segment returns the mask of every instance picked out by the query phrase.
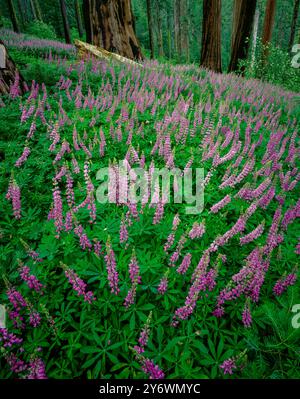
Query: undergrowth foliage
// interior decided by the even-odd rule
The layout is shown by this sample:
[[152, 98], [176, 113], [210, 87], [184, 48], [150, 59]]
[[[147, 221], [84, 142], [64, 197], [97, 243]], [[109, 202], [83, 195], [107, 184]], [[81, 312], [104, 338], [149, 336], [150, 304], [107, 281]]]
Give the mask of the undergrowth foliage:
[[[28, 84], [28, 92], [21, 98], [17, 81], [12, 85], [10, 95], [2, 99], [0, 152], [1, 160], [1, 286], [0, 302], [7, 308], [7, 327], [0, 329], [1, 359], [0, 377], [43, 378], [164, 378], [231, 378], [232, 374], [248, 378], [268, 378], [299, 377], [299, 330], [291, 326], [291, 307], [300, 300], [297, 264], [299, 223], [299, 125], [294, 93], [254, 80], [247, 80], [231, 75], [220, 75], [190, 66], [171, 66], [147, 61], [143, 66], [117, 65], [94, 59], [76, 60], [73, 48], [40, 40], [27, 47], [17, 35], [6, 31], [8, 45], [14, 49]], [[99, 183], [96, 178], [98, 169], [112, 165], [117, 170], [117, 161], [126, 159], [130, 167], [204, 168], [204, 211], [198, 215], [186, 215], [185, 204], [150, 204], [98, 204], [95, 193]], [[25, 68], [25, 59], [36, 60]]]

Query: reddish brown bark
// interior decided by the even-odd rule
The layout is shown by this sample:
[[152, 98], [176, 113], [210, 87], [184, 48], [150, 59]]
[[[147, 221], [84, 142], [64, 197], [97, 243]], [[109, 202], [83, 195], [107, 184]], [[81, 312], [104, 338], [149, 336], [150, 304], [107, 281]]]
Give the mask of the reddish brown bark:
[[150, 54], [150, 58], [153, 59], [154, 57], [154, 48], [153, 29], [153, 22], [152, 15], [151, 0], [147, 0], [147, 10], [148, 28], [149, 36]]
[[66, 5], [65, 0], [60, 0], [61, 13], [63, 21], [64, 31], [65, 39], [66, 43], [70, 44], [71, 42], [70, 28], [68, 19]]
[[[14, 82], [16, 78], [17, 73], [17, 69], [15, 64], [9, 55], [7, 49], [6, 50], [6, 57], [5, 68], [0, 68], [0, 93], [1, 95], [10, 93], [10, 87]], [[20, 73], [19, 72], [20, 86], [20, 93], [23, 94], [23, 87], [24, 79]], [[5, 47], [6, 49], [5, 45], [1, 39], [0, 40], [0, 45]]]
[[84, 16], [88, 42], [112, 52], [114, 52], [128, 58], [139, 60], [143, 59], [140, 45], [136, 37], [133, 26], [133, 18], [131, 10], [131, 4], [130, 0], [84, 0], [83, 4]]
[[267, 45], [271, 40], [273, 27], [274, 23], [276, 4], [276, 0], [267, 0], [264, 22], [262, 39], [262, 43], [263, 45]]
[[212, 70], [216, 72], [222, 72], [221, 61], [221, 0], [203, 0], [203, 18], [202, 39], [201, 60], [200, 64], [204, 67]]
[[231, 58], [228, 70], [230, 72], [238, 70], [238, 64], [239, 60], [242, 60], [247, 58], [249, 47], [255, 12], [256, 6], [256, 0], [240, 0], [235, 3], [236, 8], [235, 12], [235, 16], [236, 20], [234, 24], [233, 30], [233, 34]]

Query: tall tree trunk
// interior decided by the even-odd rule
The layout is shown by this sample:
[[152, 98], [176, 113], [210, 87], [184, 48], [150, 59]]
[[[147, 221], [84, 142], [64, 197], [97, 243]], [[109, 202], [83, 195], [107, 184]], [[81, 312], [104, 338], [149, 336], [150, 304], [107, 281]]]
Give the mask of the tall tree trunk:
[[188, 27], [187, 4], [187, 0], [180, 0], [180, 43], [181, 53], [184, 57], [185, 61], [187, 61], [189, 56], [189, 48], [188, 31]]
[[60, 0], [61, 11], [63, 23], [64, 29], [65, 39], [66, 43], [70, 44], [71, 42], [70, 28], [69, 25], [67, 13], [65, 0]]
[[92, 43], [105, 49], [131, 59], [141, 60], [143, 58], [139, 43], [134, 32], [132, 21], [132, 17], [130, 0], [84, 0], [83, 4], [85, 19], [85, 24], [87, 32], [87, 41]]
[[83, 31], [82, 20], [80, 7], [79, 0], [74, 0], [74, 4], [76, 16], [77, 25], [80, 38], [84, 37], [83, 36]]
[[180, 33], [180, 0], [175, 0], [174, 5], [174, 33], [175, 45], [175, 49], [176, 55], [180, 57], [181, 56], [181, 52]]
[[237, 20], [236, 26], [233, 32], [235, 32], [235, 36], [233, 40], [233, 45], [231, 54], [231, 58], [228, 70], [229, 72], [238, 71], [238, 64], [239, 60], [243, 60], [247, 58], [250, 43], [250, 39], [256, 7], [256, 0], [240, 0], [234, 4], [238, 7], [238, 13], [234, 13]]
[[172, 23], [172, 11], [169, 7], [167, 13], [167, 23], [168, 29], [167, 27], [168, 43], [168, 58], [171, 59], [172, 57], [172, 32], [171, 27], [173, 26]]
[[43, 21], [43, 19], [41, 9], [40, 7], [39, 0], [33, 0], [34, 4], [34, 6], [36, 14], [38, 20]]
[[221, 0], [203, 0], [203, 19], [202, 40], [201, 59], [200, 64], [204, 67], [212, 70], [216, 72], [222, 72], [221, 61]]
[[232, 25], [231, 44], [231, 51], [233, 50], [235, 37], [236, 37], [237, 30], [240, 16], [240, 11], [242, 3], [242, 0], [234, 0], [234, 4], [232, 21]]
[[18, 0], [17, 4], [18, 6], [18, 11], [20, 16], [21, 26], [24, 27], [25, 23], [25, 10], [26, 4], [24, 5], [23, 6], [21, 0]]
[[156, 0], [156, 9], [157, 27], [157, 39], [158, 44], [159, 56], [162, 57], [164, 56], [163, 42], [162, 25], [161, 11], [158, 2], [158, 0]]
[[154, 48], [153, 29], [153, 24], [152, 13], [151, 4], [151, 0], [147, 0], [147, 12], [148, 28], [149, 36], [150, 54], [150, 58], [153, 59], [154, 57]]
[[[0, 56], [1, 60], [0, 77], [0, 95], [7, 94], [10, 92], [10, 87], [15, 81], [17, 74], [17, 69], [15, 64], [9, 55], [4, 43], [0, 38], [0, 52], [1, 52]], [[24, 94], [24, 80], [21, 74], [19, 72], [19, 80], [20, 84], [19, 86], [20, 94]], [[4, 60], [4, 66], [2, 64]]]
[[93, 10], [92, 6], [96, 5], [91, 3], [93, 2], [90, 0], [83, 0], [82, 9], [84, 19], [84, 23], [86, 34], [86, 42], [92, 44], [93, 42], [93, 38], [92, 34], [93, 30], [92, 28], [93, 18]]
[[259, 19], [259, 8], [257, 7], [255, 11], [254, 21], [253, 32], [252, 48], [251, 63], [251, 69], [255, 68], [254, 67], [256, 50], [258, 33]]
[[30, 6], [33, 18], [36, 20], [38, 19], [37, 16], [35, 6], [33, 0], [29, 0], [30, 2]]
[[262, 39], [262, 43], [263, 45], [267, 45], [271, 40], [273, 27], [274, 23], [275, 13], [276, 4], [276, 0], [267, 0], [264, 22]]
[[11, 21], [12, 21], [13, 29], [15, 32], [20, 33], [20, 29], [19, 24], [16, 13], [14, 5], [13, 0], [8, 0], [8, 5]]
[[289, 48], [289, 52], [291, 52], [293, 44], [294, 44], [296, 28], [297, 20], [299, 9], [300, 0], [295, 0], [292, 22], [291, 27], [291, 31], [289, 43], [288, 50]]

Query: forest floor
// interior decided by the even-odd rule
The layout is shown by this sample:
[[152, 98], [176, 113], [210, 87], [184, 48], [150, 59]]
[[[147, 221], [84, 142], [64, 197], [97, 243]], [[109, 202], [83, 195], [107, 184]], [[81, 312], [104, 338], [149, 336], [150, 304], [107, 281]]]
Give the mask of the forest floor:
[[[14, 335], [8, 336], [0, 329], [1, 359], [0, 377], [49, 378], [147, 378], [299, 378], [300, 328], [295, 309], [300, 302], [300, 287], [297, 267], [299, 252], [299, 122], [300, 110], [295, 93], [255, 80], [247, 80], [235, 75], [216, 74], [191, 65], [173, 65], [147, 61], [143, 68], [93, 59], [79, 61], [74, 47], [62, 43], [31, 38], [8, 31], [1, 31], [6, 43], [28, 85], [28, 92], [20, 97], [17, 80], [0, 108], [1, 200], [1, 264], [0, 301], [7, 309], [7, 330]], [[118, 163], [124, 160], [133, 175], [146, 168], [150, 177], [155, 168], [185, 172], [203, 171], [204, 205], [196, 214], [188, 214], [192, 205], [185, 196], [183, 203], [175, 203], [171, 197], [179, 190], [175, 183], [170, 190], [170, 202], [165, 199], [155, 203], [144, 197], [137, 203], [120, 200], [122, 187], [116, 189], [117, 203], [99, 203], [98, 190], [101, 184], [97, 176], [100, 169], [110, 167], [119, 174]], [[192, 181], [193, 193], [200, 194], [199, 187]]]

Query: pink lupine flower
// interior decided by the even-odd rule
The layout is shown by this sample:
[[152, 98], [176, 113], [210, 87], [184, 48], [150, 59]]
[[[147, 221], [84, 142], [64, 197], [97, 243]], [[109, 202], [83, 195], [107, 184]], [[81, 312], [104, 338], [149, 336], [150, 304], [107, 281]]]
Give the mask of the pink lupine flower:
[[159, 294], [164, 295], [166, 293], [168, 285], [168, 279], [167, 277], [163, 277], [160, 282], [158, 288], [158, 290], [157, 288]]
[[160, 200], [157, 204], [156, 210], [153, 219], [153, 225], [158, 224], [160, 223], [162, 218], [163, 218], [164, 212], [164, 204], [162, 200]]
[[136, 255], [134, 250], [129, 264], [129, 273], [132, 284], [136, 283], [140, 284], [141, 282], [140, 270], [139, 265], [138, 266]]
[[102, 255], [103, 254], [102, 251], [102, 247], [101, 243], [97, 240], [95, 238], [94, 242], [95, 240], [94, 245], [94, 253], [98, 256]]
[[175, 232], [176, 232], [178, 227], [180, 223], [180, 219], [178, 214], [177, 213], [174, 217], [172, 225], [172, 231], [169, 235], [167, 239], [167, 241], [164, 247], [164, 251], [167, 252], [173, 244], [175, 239]]
[[264, 209], [266, 209], [274, 197], [275, 195], [275, 191], [276, 191], [274, 186], [272, 186], [265, 195], [264, 195], [259, 199], [258, 204], [258, 205]]
[[262, 235], [262, 234], [264, 230], [265, 222], [263, 222], [254, 229], [253, 231], [246, 235], [240, 238], [240, 244], [243, 245], [247, 244], [253, 241]]
[[6, 358], [8, 364], [13, 372], [17, 373], [21, 373], [25, 371], [27, 368], [28, 367], [24, 361], [20, 359], [18, 359], [16, 355], [12, 353], [10, 353]]
[[190, 232], [189, 231], [189, 236], [192, 240], [197, 238], [201, 238], [204, 235], [205, 231], [205, 225], [204, 223], [198, 224], [200, 223], [195, 222]]
[[100, 129], [100, 143], [99, 152], [101, 157], [103, 157], [105, 153], [105, 147], [106, 145], [105, 136], [102, 129]]
[[56, 180], [54, 180], [53, 183], [53, 204], [52, 217], [53, 217], [56, 229], [56, 238], [59, 238], [61, 232], [63, 228], [63, 208], [60, 190]]
[[11, 178], [6, 196], [6, 198], [12, 202], [13, 211], [15, 219], [20, 219], [21, 217], [21, 196], [20, 189], [15, 180]]
[[10, 288], [7, 290], [7, 294], [9, 302], [11, 303], [16, 310], [20, 310], [22, 308], [27, 307], [27, 303], [25, 299], [23, 297], [21, 293], [14, 288]]
[[150, 360], [149, 359], [145, 359], [143, 362], [142, 369], [146, 374], [149, 374], [149, 378], [152, 379], [164, 379], [165, 376], [162, 370]]
[[118, 282], [119, 282], [118, 273], [116, 269], [116, 265], [115, 256], [114, 252], [112, 248], [110, 238], [108, 238], [106, 245], [106, 250], [107, 254], [105, 256], [105, 260], [106, 264], [109, 283], [109, 285], [111, 289], [111, 293], [118, 295], [120, 290], [119, 291]]
[[64, 142], [63, 142], [60, 150], [57, 154], [53, 162], [54, 164], [61, 160], [63, 157], [65, 153], [70, 153], [71, 151], [69, 144], [65, 139]]
[[148, 343], [150, 331], [150, 325], [152, 317], [152, 313], [151, 311], [144, 326], [140, 334], [140, 336], [138, 340], [139, 346], [142, 350], [142, 352], [143, 352]]
[[181, 265], [178, 267], [177, 272], [180, 274], [185, 274], [189, 267], [191, 262], [192, 255], [189, 252], [183, 259]]
[[211, 207], [210, 211], [213, 213], [216, 213], [223, 208], [232, 201], [230, 195], [226, 195], [223, 199]]
[[167, 239], [167, 241], [165, 245], [164, 246], [164, 251], [166, 252], [170, 249], [174, 242], [175, 238], [175, 234], [173, 233], [174, 232], [170, 233]]
[[30, 148], [26, 146], [24, 149], [24, 150], [20, 158], [16, 161], [15, 165], [16, 167], [20, 167], [27, 159], [30, 154]]
[[234, 371], [237, 367], [236, 364], [235, 359], [231, 358], [226, 360], [220, 365], [220, 367], [223, 371], [224, 375], [227, 374], [228, 374], [232, 375]]
[[33, 136], [36, 130], [36, 124], [34, 120], [31, 124], [30, 129], [27, 135], [27, 139], [31, 139]]
[[246, 302], [243, 312], [242, 316], [242, 320], [245, 327], [248, 328], [251, 326], [252, 322], [252, 317], [251, 315], [249, 302]]
[[125, 218], [123, 215], [122, 218], [120, 228], [120, 242], [122, 243], [126, 243], [128, 239], [128, 232], [126, 224]]
[[29, 373], [26, 378], [29, 379], [47, 379], [47, 376], [45, 370], [45, 365], [43, 361], [39, 358], [35, 358], [30, 361], [28, 371], [30, 372]]
[[299, 199], [295, 206], [288, 209], [284, 215], [283, 219], [281, 224], [283, 228], [284, 229], [286, 230], [289, 224], [293, 222], [295, 219], [300, 217], [300, 199]]
[[134, 304], [135, 299], [136, 295], [136, 291], [137, 283], [134, 283], [129, 290], [126, 297], [124, 301], [124, 306], [127, 308], [133, 304]]
[[22, 343], [23, 341], [23, 339], [18, 337], [14, 334], [13, 333], [9, 333], [7, 329], [5, 328], [0, 328], [0, 344], [5, 348], [10, 348], [14, 345], [18, 345]]
[[88, 302], [90, 305], [93, 301], [97, 300], [96, 299], [93, 294], [92, 291], [86, 291], [86, 287], [87, 287], [86, 283], [81, 279], [78, 276], [72, 269], [64, 265], [61, 266], [65, 269], [65, 274], [73, 288], [77, 293], [78, 295], [83, 297], [85, 302]]
[[73, 171], [75, 174], [79, 174], [80, 173], [80, 169], [77, 161], [75, 157], [73, 155], [72, 162]]
[[28, 266], [21, 266], [19, 270], [20, 270], [20, 276], [23, 281], [27, 284], [29, 288], [37, 292], [42, 294], [42, 290], [43, 286], [39, 281], [34, 275], [30, 275], [30, 270]]
[[294, 271], [294, 273], [289, 274], [285, 277], [284, 277], [277, 281], [273, 289], [273, 291], [276, 296], [280, 296], [288, 287], [294, 285], [297, 279], [297, 275]]
[[30, 325], [34, 327], [35, 328], [40, 325], [41, 319], [41, 317], [39, 313], [33, 310], [31, 310], [30, 313], [30, 319], [29, 321]]
[[178, 260], [185, 243], [186, 243], [187, 239], [184, 233], [180, 238], [178, 242], [175, 250], [171, 256], [170, 259], [170, 265], [173, 266], [174, 266], [177, 261]]
[[77, 225], [74, 229], [74, 233], [78, 236], [80, 241], [80, 245], [83, 250], [87, 249], [90, 250], [92, 249], [92, 244], [87, 236], [87, 234], [85, 233], [83, 228], [82, 225]]
[[68, 206], [71, 208], [73, 207], [75, 203], [73, 185], [73, 179], [70, 172], [68, 171], [66, 174], [66, 193]]

